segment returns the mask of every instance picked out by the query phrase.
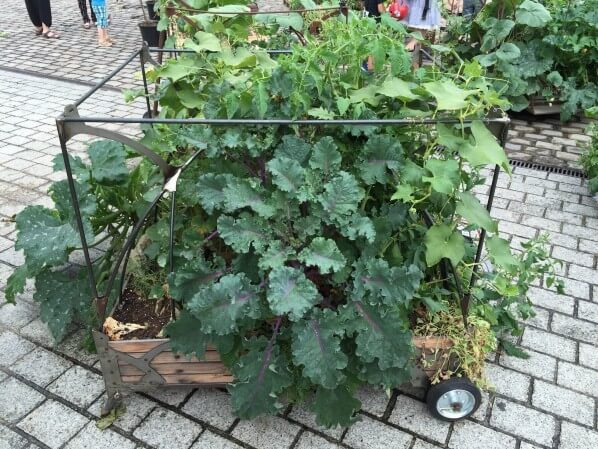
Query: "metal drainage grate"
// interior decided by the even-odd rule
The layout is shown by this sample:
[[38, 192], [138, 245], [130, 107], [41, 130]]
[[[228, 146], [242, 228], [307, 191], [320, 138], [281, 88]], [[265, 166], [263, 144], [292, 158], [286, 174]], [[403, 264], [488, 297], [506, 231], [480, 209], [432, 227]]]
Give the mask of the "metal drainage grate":
[[570, 176], [580, 178], [586, 178], [585, 174], [582, 170], [578, 169], [569, 168], [536, 163], [526, 161], [509, 159], [510, 166], [531, 169]]

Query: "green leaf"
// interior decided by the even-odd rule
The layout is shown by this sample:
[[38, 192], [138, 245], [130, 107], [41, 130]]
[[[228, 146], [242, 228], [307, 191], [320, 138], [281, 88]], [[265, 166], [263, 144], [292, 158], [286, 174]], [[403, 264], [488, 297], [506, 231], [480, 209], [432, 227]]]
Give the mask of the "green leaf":
[[255, 16], [255, 22], [266, 24], [271, 23], [276, 23], [282, 27], [287, 28], [292, 28], [298, 31], [303, 30], [304, 26], [303, 18], [301, 14], [297, 13], [292, 13], [288, 14], [263, 14]]
[[453, 159], [446, 160], [436, 159], [430, 159], [425, 162], [425, 168], [432, 173], [432, 177], [422, 177], [422, 181], [429, 182], [434, 190], [441, 193], [450, 194], [459, 186], [460, 180], [460, 170], [459, 163]]
[[64, 272], [52, 272], [46, 269], [36, 276], [35, 283], [36, 291], [33, 296], [33, 300], [40, 303], [40, 319], [46, 323], [54, 338], [58, 342], [66, 336], [69, 326], [76, 317], [86, 317], [91, 311], [92, 298], [87, 277], [87, 270], [81, 269], [75, 276]]
[[234, 178], [228, 174], [218, 175], [210, 173], [199, 176], [196, 186], [196, 194], [201, 205], [208, 214], [212, 214], [215, 209], [220, 209], [223, 207], [226, 200], [226, 196], [224, 190], [228, 184], [232, 182]]
[[351, 105], [351, 101], [349, 99], [340, 97], [336, 99], [337, 105], [337, 107], [341, 116], [344, 115], [350, 106]]
[[475, 141], [475, 145], [465, 144], [460, 149], [461, 155], [474, 166], [481, 166], [489, 164], [498, 165], [502, 167], [507, 173], [511, 173], [510, 165], [504, 151], [497, 142], [495, 137], [486, 127], [481, 121], [474, 121], [471, 125], [471, 130]]
[[311, 149], [310, 145], [301, 138], [291, 135], [285, 135], [282, 140], [281, 144], [276, 148], [275, 157], [284, 157], [298, 161], [303, 166], [307, 162]]
[[16, 295], [23, 293], [28, 275], [27, 265], [22, 265], [14, 270], [12, 274], [8, 277], [5, 290], [4, 292], [5, 296], [6, 302], [15, 304]]
[[376, 135], [369, 138], [365, 145], [359, 166], [360, 174], [365, 183], [370, 185], [378, 182], [384, 184], [390, 180], [387, 170], [396, 170], [399, 168], [403, 153], [402, 147], [399, 141], [388, 135]]
[[559, 72], [557, 71], [551, 71], [547, 76], [547, 80], [551, 83], [556, 87], [560, 87], [563, 83], [563, 79]]
[[347, 328], [349, 332], [357, 334], [355, 341], [357, 345], [355, 353], [363, 362], [368, 363], [377, 361], [378, 367], [383, 370], [390, 368], [408, 368], [412, 355], [411, 334], [404, 324], [404, 320], [390, 312], [383, 316], [379, 307], [374, 307], [362, 302], [352, 302], [345, 310], [348, 319]]
[[198, 31], [194, 36], [196, 43], [190, 39], [185, 40], [184, 47], [190, 48], [197, 52], [206, 51], [217, 52], [222, 50], [219, 38], [213, 34], [202, 31]]
[[46, 267], [52, 267], [62, 265], [68, 261], [68, 251], [80, 245], [79, 234], [71, 223], [63, 223], [48, 209], [41, 206], [28, 206], [16, 216], [16, 226], [18, 233], [15, 249], [24, 251], [25, 259], [29, 270], [34, 273]]
[[519, 58], [521, 54], [520, 50], [515, 44], [511, 43], [503, 43], [500, 47], [496, 52], [496, 57], [501, 61], [508, 62], [513, 61]]
[[369, 104], [373, 106], [378, 106], [380, 99], [376, 95], [378, 87], [374, 85], [370, 85], [365, 87], [352, 91], [349, 97], [350, 103], [357, 103], [364, 102]]
[[391, 200], [397, 200], [402, 201], [408, 203], [414, 201], [413, 193], [415, 193], [415, 189], [409, 184], [402, 184], [398, 186], [395, 192], [391, 197]]
[[129, 172], [125, 164], [126, 152], [123, 145], [121, 143], [107, 140], [95, 141], [89, 145], [88, 151], [91, 163], [91, 167], [92, 175], [97, 182], [107, 184], [122, 182], [127, 176]]
[[248, 207], [264, 218], [268, 218], [274, 215], [276, 210], [265, 198], [265, 193], [261, 187], [254, 182], [249, 180], [236, 178], [232, 178], [228, 181], [228, 185], [223, 190], [225, 201], [226, 211], [231, 212]]
[[369, 217], [353, 214], [347, 222], [343, 222], [341, 228], [341, 234], [352, 240], [355, 240], [359, 237], [364, 237], [368, 242], [373, 243], [376, 237], [376, 233], [374, 225], [372, 221]]
[[290, 194], [291, 197], [295, 197], [297, 192], [304, 182], [304, 171], [300, 164], [296, 160], [283, 157], [278, 157], [267, 162], [267, 167], [273, 176], [273, 183], [281, 190]]
[[334, 389], [330, 389], [319, 387], [316, 392], [314, 401], [311, 406], [311, 410], [315, 413], [315, 420], [318, 425], [328, 428], [340, 426], [341, 427], [348, 427], [358, 420], [356, 413], [361, 409], [361, 402], [353, 397], [344, 384]]
[[260, 269], [265, 270], [272, 269], [284, 265], [289, 258], [296, 259], [295, 252], [291, 247], [284, 246], [280, 241], [276, 240], [270, 242], [268, 248], [261, 256], [258, 264]]
[[510, 248], [508, 241], [497, 236], [493, 236], [485, 240], [485, 245], [491, 260], [495, 265], [503, 267], [508, 270], [518, 267], [518, 263], [512, 254]]
[[509, 341], [505, 339], [500, 339], [500, 347], [504, 350], [507, 355], [523, 359], [527, 359], [531, 356], [521, 348], [517, 346]]
[[509, 19], [498, 19], [491, 17], [484, 22], [484, 27], [486, 31], [482, 39], [480, 50], [483, 52], [487, 52], [495, 48], [509, 35], [515, 24], [515, 22]]
[[518, 6], [515, 15], [517, 24], [525, 25], [536, 28], [543, 27], [553, 19], [547, 9], [540, 3], [530, 0], [526, 0]]
[[312, 154], [309, 160], [309, 166], [313, 169], [317, 169], [322, 171], [327, 174], [334, 170], [338, 170], [340, 167], [342, 159], [340, 152], [338, 150], [333, 138], [329, 136], [325, 136], [314, 145]]
[[498, 62], [498, 58], [496, 52], [492, 52], [492, 53], [480, 55], [475, 56], [475, 61], [476, 61], [483, 67], [489, 67], [497, 63]]
[[235, 383], [228, 387], [231, 397], [231, 403], [234, 413], [242, 419], [251, 419], [263, 414], [275, 414], [285, 406], [278, 399], [278, 395], [288, 386], [292, 384], [292, 378], [288, 368], [288, 363], [280, 351], [279, 347], [275, 344], [268, 344], [263, 337], [258, 339], [254, 337], [248, 344], [245, 353], [233, 367], [233, 372], [235, 379]]
[[225, 335], [238, 331], [238, 322], [242, 319], [260, 317], [261, 311], [258, 295], [258, 289], [250, 283], [244, 274], [232, 274], [224, 276], [217, 282], [201, 289], [192, 297], [187, 306], [188, 310], [201, 322], [201, 331], [207, 334], [214, 333], [218, 335]]
[[291, 267], [282, 266], [273, 269], [270, 274], [267, 298], [273, 313], [277, 315], [281, 315], [288, 314], [291, 321], [299, 321], [319, 300], [319, 295], [315, 285], [307, 278], [302, 271]]
[[299, 260], [303, 262], [308, 266], [317, 266], [322, 274], [323, 273], [337, 272], [343, 269], [346, 263], [346, 259], [339, 250], [333, 240], [320, 237], [313, 239], [308, 247], [302, 250], [298, 257]]
[[353, 296], [359, 298], [359, 300], [364, 301], [369, 298], [372, 305], [383, 303], [393, 307], [402, 304], [408, 304], [411, 300], [419, 287], [424, 273], [415, 265], [394, 267], [390, 268], [386, 260], [378, 258], [372, 258], [365, 261], [361, 260], [355, 264], [355, 270], [353, 273], [354, 285]]
[[448, 258], [456, 266], [463, 258], [465, 254], [465, 241], [463, 237], [459, 232], [455, 231], [453, 226], [442, 224], [436, 224], [428, 229], [425, 236], [426, 252], [426, 262], [429, 267], [434, 266], [444, 258]]
[[228, 48], [223, 49], [220, 53], [220, 57], [223, 62], [228, 66], [236, 68], [243, 68], [254, 67], [256, 64], [256, 55], [243, 47], [238, 47], [234, 53], [232, 49]]
[[293, 332], [292, 352], [295, 365], [303, 366], [302, 374], [307, 377], [315, 384], [328, 389], [334, 389], [346, 379], [342, 371], [347, 365], [348, 360], [341, 348], [341, 339], [338, 335], [343, 332], [336, 313], [329, 310], [315, 310], [312, 318], [294, 323], [292, 328]]
[[267, 92], [265, 83], [260, 81], [256, 85], [253, 98], [253, 103], [257, 113], [258, 118], [264, 118], [268, 108], [269, 97]]
[[252, 244], [257, 252], [261, 252], [271, 237], [270, 233], [265, 222], [258, 217], [251, 216], [247, 214], [243, 214], [237, 219], [223, 215], [219, 217], [217, 226], [220, 236], [224, 241], [228, 245], [236, 252], [241, 253], [248, 253]]
[[350, 174], [341, 170], [336, 177], [331, 180], [325, 185], [323, 193], [319, 197], [319, 201], [329, 215], [333, 219], [348, 215], [357, 210], [358, 206], [364, 195], [364, 191], [358, 184], [355, 178]]
[[335, 118], [335, 114], [332, 112], [321, 107], [317, 107], [319, 108], [312, 108], [307, 111], [308, 115], [319, 119], [327, 120], [331, 120]]
[[170, 344], [173, 352], [180, 353], [190, 356], [194, 355], [199, 359], [203, 358], [209, 340], [207, 335], [201, 330], [201, 325], [200, 321], [187, 311], [182, 309], [180, 316], [174, 321], [168, 324], [165, 330], [166, 334], [170, 339]]
[[399, 98], [400, 100], [407, 101], [415, 100], [420, 98], [420, 96], [412, 92], [409, 84], [405, 81], [399, 78], [395, 77], [388, 77], [383, 83], [376, 91], [376, 93], [392, 98]]
[[436, 98], [437, 110], [458, 110], [466, 107], [470, 104], [466, 99], [471, 95], [478, 92], [478, 90], [464, 90], [460, 88], [451, 80], [444, 80], [442, 81], [438, 81], [426, 83], [422, 85], [426, 91]]
[[463, 192], [459, 194], [459, 200], [456, 206], [456, 212], [467, 220], [469, 224], [475, 225], [485, 229], [491, 233], [498, 233], [498, 227], [497, 222], [492, 219], [486, 208], [482, 206], [478, 199], [469, 192]]
[[190, 75], [199, 72], [200, 68], [194, 58], [181, 57], [180, 58], [167, 60], [164, 64], [154, 69], [153, 79], [157, 79], [158, 77], [169, 78], [173, 81], [177, 81]]
[[184, 304], [188, 302], [197, 292], [203, 286], [216, 280], [225, 273], [224, 267], [214, 267], [202, 258], [194, 258], [181, 266], [177, 266], [176, 270], [168, 277], [169, 287], [169, 294], [178, 301]]

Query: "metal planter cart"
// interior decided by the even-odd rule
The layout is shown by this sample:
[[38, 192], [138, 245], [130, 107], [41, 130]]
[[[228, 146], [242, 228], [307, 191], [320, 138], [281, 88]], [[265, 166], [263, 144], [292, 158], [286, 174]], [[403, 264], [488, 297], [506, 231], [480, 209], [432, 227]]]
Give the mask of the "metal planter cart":
[[[149, 52], [178, 54], [187, 50], [149, 48], [144, 45], [73, 104], [66, 107], [64, 112], [56, 121], [72, 201], [89, 278], [93, 302], [99, 323], [103, 323], [107, 314], [108, 298], [118, 280], [121, 293], [127, 262], [138, 235], [158, 203], [166, 196], [170, 201], [170, 226], [169, 271], [173, 272], [174, 219], [178, 178], [200, 153], [195, 153], [181, 166], [172, 165], [142, 144], [119, 133], [103, 128], [98, 124], [158, 124], [214, 126], [295, 126], [299, 125], [323, 127], [337, 125], [355, 126], [360, 125], [395, 126], [433, 125], [438, 123], [453, 124], [462, 123], [455, 119], [427, 119], [419, 120], [403, 119], [357, 120], [298, 120], [276, 119], [251, 120], [199, 119], [174, 119], [152, 118], [145, 64], [155, 64]], [[105, 291], [99, 292], [92, 266], [88, 243], [85, 234], [69, 156], [68, 142], [79, 133], [121, 142], [157, 166], [163, 177], [163, 187], [135, 225], [116, 258]], [[208, 350], [204, 359], [186, 358], [172, 352], [168, 339], [111, 341], [103, 334], [101, 326], [93, 333], [100, 361], [108, 398], [102, 411], [104, 415], [117, 406], [121, 399], [120, 392], [127, 390], [135, 391], [167, 386], [222, 386], [234, 380], [212, 348]], [[139, 59], [146, 98], [147, 114], [142, 118], [80, 117], [77, 108], [135, 59]], [[428, 391], [427, 401], [430, 412], [440, 419], [451, 421], [462, 419], [474, 413], [481, 401], [480, 390], [466, 379], [456, 377], [432, 386]], [[413, 338], [418, 355], [425, 357], [449, 348], [453, 344], [446, 337]], [[465, 319], [468, 310], [470, 292], [476, 280], [475, 270], [482, 255], [485, 233], [482, 229], [479, 237], [473, 273], [468, 286], [462, 288], [456, 283], [461, 301], [461, 309]], [[505, 141], [509, 124], [508, 116], [483, 119], [502, 145]], [[417, 366], [412, 373], [413, 386], [425, 386], [429, 384], [426, 372]], [[491, 209], [500, 169], [498, 164], [494, 169], [486, 208]], [[446, 259], [442, 268], [445, 273], [455, 270]], [[424, 214], [424, 220], [430, 225], [430, 217]]]

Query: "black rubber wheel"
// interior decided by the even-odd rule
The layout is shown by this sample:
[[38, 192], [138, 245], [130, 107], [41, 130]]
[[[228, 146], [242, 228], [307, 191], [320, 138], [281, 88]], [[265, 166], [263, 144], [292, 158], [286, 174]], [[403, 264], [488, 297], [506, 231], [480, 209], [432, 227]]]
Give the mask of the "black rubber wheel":
[[431, 386], [427, 392], [426, 397], [426, 401], [428, 409], [432, 416], [440, 420], [451, 422], [464, 419], [472, 415], [477, 410], [481, 403], [482, 398], [480, 390], [467, 378], [454, 377]]

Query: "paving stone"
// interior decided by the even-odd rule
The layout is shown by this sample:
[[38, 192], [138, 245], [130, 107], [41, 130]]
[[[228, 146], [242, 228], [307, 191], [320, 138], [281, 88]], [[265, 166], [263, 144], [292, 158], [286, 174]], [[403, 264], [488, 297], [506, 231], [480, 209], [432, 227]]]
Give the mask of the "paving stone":
[[534, 310], [535, 315], [530, 317], [526, 320], [525, 319], [524, 323], [527, 327], [531, 326], [543, 329], [548, 331], [548, 325], [550, 317], [550, 311], [537, 307]]
[[594, 267], [594, 256], [595, 255], [581, 252], [575, 249], [571, 249], [565, 248], [558, 246], [554, 246], [552, 253], [552, 257], [561, 261], [574, 263], [580, 265], [587, 267]]
[[261, 417], [251, 420], [241, 420], [237, 425], [232, 432], [232, 436], [257, 448], [264, 449], [276, 449], [289, 447], [300, 430], [300, 427], [287, 421], [275, 416], [270, 416], [266, 417]]
[[104, 390], [104, 383], [101, 376], [86, 369], [80, 366], [73, 366], [48, 386], [49, 391], [83, 408], [87, 408], [101, 395]]
[[[598, 209], [593, 199], [592, 198], [592, 203], [589, 205], [570, 203], [565, 203], [563, 207], [564, 211], [573, 213], [588, 217], [598, 217]], [[576, 228], [570, 228], [578, 232], [583, 232]], [[595, 238], [589, 238], [589, 240], [598, 240]], [[582, 237], [586, 238], [582, 234], [581, 238]]]
[[594, 324], [585, 321], [572, 318], [568, 316], [555, 313], [552, 320], [551, 327], [553, 332], [596, 345], [598, 345], [598, 327]]
[[83, 348], [84, 342], [86, 337], [84, 331], [78, 331], [61, 342], [56, 346], [56, 350], [84, 364], [91, 366], [98, 361], [97, 354], [91, 353], [87, 350]]
[[232, 413], [230, 402], [230, 397], [228, 393], [216, 389], [206, 388], [199, 388], [186, 403], [182, 410], [186, 413], [200, 420], [210, 424], [222, 430], [226, 430], [232, 425], [236, 418]]
[[[490, 425], [513, 434], [547, 446], [552, 446], [554, 437], [556, 432], [556, 422], [555, 418], [549, 415], [500, 398], [496, 398], [494, 403], [490, 420]], [[524, 423], [533, 423], [533, 425], [521, 425]]]
[[578, 303], [578, 317], [585, 320], [595, 322], [593, 323], [598, 323], [598, 304], [580, 300]]
[[35, 349], [35, 345], [10, 331], [6, 331], [1, 333], [0, 334], [0, 366], [8, 366], [12, 364], [27, 353]]
[[593, 399], [567, 389], [540, 381], [536, 381], [534, 385], [534, 390], [532, 398], [532, 404], [536, 407], [583, 424], [589, 425], [593, 425], [594, 419], [594, 408], [595, 404]]
[[25, 447], [28, 443], [28, 441], [13, 431], [1, 424], [0, 425], [0, 449], [21, 449]]
[[503, 354], [500, 358], [500, 364], [505, 367], [514, 369], [533, 376], [536, 377], [549, 380], [553, 380], [555, 376], [557, 362], [555, 358], [530, 350], [526, 350], [526, 351], [530, 357], [527, 359], [523, 359]]
[[[207, 430], [202, 433], [200, 437], [197, 441], [190, 449], [241, 449], [241, 447], [235, 443], [211, 432]], [[323, 449], [327, 447], [324, 445]]]
[[339, 427], [331, 428], [327, 428], [320, 426], [316, 423], [314, 413], [307, 408], [303, 406], [299, 405], [295, 405], [289, 415], [289, 418], [317, 431], [337, 440], [339, 440], [344, 432], [344, 428]]
[[571, 264], [568, 272], [568, 276], [574, 279], [580, 280], [591, 283], [598, 286], [598, 271], [594, 269]]
[[[157, 404], [142, 396], [135, 393], [132, 393], [123, 397], [123, 403], [126, 408], [126, 412], [114, 421], [114, 425], [126, 431], [130, 432], [142, 422], [147, 417], [151, 410], [155, 408]], [[89, 407], [88, 412], [99, 418], [101, 413], [101, 409], [106, 399], [106, 395], [104, 394], [93, 404]]]
[[14, 372], [35, 383], [40, 386], [45, 387], [59, 376], [65, 371], [72, 366], [71, 362], [44, 349], [38, 347], [14, 364], [11, 368]]
[[579, 343], [579, 360], [580, 364], [587, 366], [596, 370], [598, 370], [598, 349], [594, 346], [584, 343]]
[[26, 325], [37, 317], [39, 313], [38, 307], [26, 301], [19, 301], [14, 304], [6, 304], [2, 307], [2, 311], [0, 314], [0, 324], [14, 330], [17, 330]]
[[34, 389], [14, 378], [10, 378], [0, 383], [0, 418], [5, 421], [14, 423], [24, 416], [45, 400], [45, 396]]
[[485, 366], [485, 373], [491, 385], [495, 388], [496, 392], [510, 397], [517, 400], [526, 401], [529, 392], [531, 381], [530, 377], [512, 370], [507, 369], [495, 364], [490, 363]]
[[439, 446], [434, 445], [424, 441], [417, 439], [414, 444], [412, 448], [413, 449], [439, 449]]
[[294, 447], [296, 449], [341, 449], [341, 446], [330, 442], [321, 437], [314, 434], [310, 432], [306, 431], [301, 436], [298, 442]]
[[572, 315], [575, 307], [575, 299], [569, 296], [559, 294], [553, 291], [548, 290], [535, 287], [531, 287], [528, 292], [530, 298], [534, 305], [540, 306], [549, 309], [558, 311], [567, 314]]
[[598, 233], [596, 233], [596, 230], [590, 228], [564, 223], [563, 226], [562, 232], [569, 235], [582, 238], [589, 240], [596, 241], [598, 240]]
[[594, 430], [590, 430], [586, 428], [564, 421], [561, 428], [560, 442], [559, 449], [583, 449], [598, 448], [598, 432]]
[[522, 345], [528, 348], [559, 358], [570, 361], [576, 361], [577, 347], [575, 342], [569, 339], [547, 332], [532, 328], [526, 328], [523, 335], [522, 341]]
[[390, 399], [384, 390], [380, 388], [371, 386], [363, 386], [355, 394], [356, 398], [361, 402], [363, 410], [376, 416], [381, 417], [385, 412], [387, 408], [389, 400]]
[[564, 294], [577, 298], [589, 300], [590, 298], [590, 284], [580, 281], [575, 280], [561, 276], [556, 277], [561, 280], [565, 283], [564, 288]]
[[[558, 365], [557, 383], [562, 386], [585, 394], [591, 396], [598, 396], [598, 371], [582, 367], [578, 365], [560, 361]], [[594, 348], [595, 353], [595, 357], [598, 357], [598, 348]]]
[[499, 222], [499, 229], [504, 232], [514, 235], [528, 238], [532, 238], [536, 236], [538, 230], [533, 227], [525, 226], [520, 224], [504, 221]]
[[550, 180], [572, 184], [581, 185], [581, 178], [572, 177], [572, 176], [563, 175], [555, 173], [549, 173], [547, 177]]
[[159, 389], [153, 390], [148, 392], [148, 395], [158, 400], [173, 406], [178, 406], [192, 393], [193, 389], [192, 387], [172, 387], [174, 388]]
[[444, 444], [447, 438], [450, 427], [449, 423], [433, 418], [428, 412], [425, 404], [403, 395], [398, 395], [394, 409], [389, 419], [390, 422], [417, 434], [424, 435], [430, 439], [438, 442]]
[[515, 448], [516, 440], [512, 437], [504, 434], [497, 431], [469, 421], [461, 421], [455, 423], [450, 439], [448, 447], [451, 449], [511, 449]]
[[32, 340], [45, 346], [54, 346], [56, 342], [46, 324], [39, 319], [35, 319], [20, 330], [20, 334]]
[[97, 428], [95, 422], [89, 422], [63, 449], [135, 449], [136, 443], [115, 432], [110, 429], [101, 430]]
[[53, 449], [57, 449], [69, 440], [83, 428], [89, 421], [88, 419], [73, 410], [58, 402], [52, 400], [48, 400], [23, 419], [18, 425], [22, 430], [33, 436], [46, 445]]
[[385, 449], [389, 448], [398, 449], [407, 449], [413, 440], [412, 436], [404, 432], [362, 415], [362, 419], [351, 426], [344, 438], [343, 442], [356, 449]]
[[5, 373], [1, 371], [0, 372], [0, 383], [8, 377], [9, 376]]
[[202, 427], [190, 420], [171, 411], [162, 408], [158, 408], [151, 412], [151, 413], [133, 433], [133, 435], [146, 443], [159, 449], [187, 449], [202, 431]]
[[541, 449], [540, 447], [535, 445], [524, 442], [522, 442], [520, 446], [520, 449]]

